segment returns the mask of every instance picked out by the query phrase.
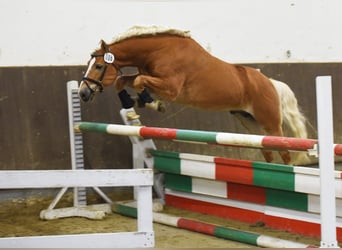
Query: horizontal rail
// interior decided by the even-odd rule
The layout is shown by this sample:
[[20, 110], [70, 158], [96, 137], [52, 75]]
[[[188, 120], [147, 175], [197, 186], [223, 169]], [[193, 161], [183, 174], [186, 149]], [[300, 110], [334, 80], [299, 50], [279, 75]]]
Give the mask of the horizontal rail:
[[0, 171], [0, 189], [33, 188], [51, 188], [74, 187], [92, 187], [96, 186], [103, 187], [113, 187], [136, 186], [149, 186], [153, 185], [153, 173], [151, 169], [118, 169], [114, 170], [9, 170], [11, 171], [3, 170]]
[[0, 238], [0, 247], [3, 248], [74, 248], [140, 248], [141, 246], [150, 247], [154, 246], [154, 232], [122, 232], [120, 233], [106, 233], [59, 235], [45, 236], [10, 237]]
[[[264, 148], [276, 150], [283, 150], [302, 151], [313, 150], [317, 147], [318, 140], [314, 139], [308, 139], [288, 137], [270, 136], [255, 135], [232, 133], [218, 132], [195, 130], [176, 129], [170, 128], [149, 127], [143, 126], [133, 126], [113, 124], [86, 122], [82, 122], [75, 126], [75, 132], [84, 132], [88, 131], [97, 132], [115, 135], [132, 136], [140, 136], [146, 138], [150, 138], [174, 140], [188, 142], [194, 142], [204, 144], [213, 144], [229, 146], [234, 146], [256, 148]], [[342, 155], [342, 144], [334, 144], [334, 151], [335, 155]]]

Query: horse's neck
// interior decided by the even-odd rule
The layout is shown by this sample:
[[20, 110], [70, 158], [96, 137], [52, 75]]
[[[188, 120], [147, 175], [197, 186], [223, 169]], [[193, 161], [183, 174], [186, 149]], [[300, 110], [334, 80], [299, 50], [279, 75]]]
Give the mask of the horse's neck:
[[[172, 61], [174, 66], [181, 64], [183, 65], [187, 64], [192, 66], [192, 68], [203, 67], [205, 64], [207, 68], [212, 66], [215, 71], [216, 65], [220, 61], [215, 59], [195, 41], [189, 38], [173, 36], [171, 37], [160, 37], [156, 39], [155, 38], [148, 37], [129, 39], [111, 45], [111, 49], [115, 56], [117, 65], [120, 67], [129, 66], [135, 66], [142, 72], [146, 71], [150, 63], [159, 64]], [[169, 51], [176, 51], [180, 49], [181, 56], [177, 58], [177, 63], [171, 55]], [[208, 62], [209, 59], [210, 63], [203, 63]]]
[[125, 66], [142, 66], [145, 64], [146, 56], [149, 52], [154, 50], [156, 45], [155, 46], [155, 42], [147, 42], [146, 39], [142, 39], [141, 41], [137, 41], [137, 39], [130, 39], [114, 44], [110, 47], [114, 54], [115, 55], [117, 64], [122, 67]]

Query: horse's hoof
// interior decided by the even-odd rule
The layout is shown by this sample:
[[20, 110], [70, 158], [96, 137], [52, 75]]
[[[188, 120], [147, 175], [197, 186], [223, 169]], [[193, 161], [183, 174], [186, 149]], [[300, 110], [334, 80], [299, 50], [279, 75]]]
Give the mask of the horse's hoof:
[[166, 112], [166, 106], [164, 102], [162, 101], [158, 101], [158, 111], [163, 113]]
[[145, 105], [147, 105], [145, 106], [156, 111], [164, 113], [166, 111], [166, 107], [164, 102], [160, 100], [157, 100], [150, 103], [146, 103]]
[[158, 111], [159, 101], [153, 101], [149, 103], [145, 103], [145, 106], [153, 110]]
[[128, 120], [136, 120], [140, 118], [140, 115], [136, 114], [136, 112], [132, 111], [130, 111], [126, 113], [126, 116]]

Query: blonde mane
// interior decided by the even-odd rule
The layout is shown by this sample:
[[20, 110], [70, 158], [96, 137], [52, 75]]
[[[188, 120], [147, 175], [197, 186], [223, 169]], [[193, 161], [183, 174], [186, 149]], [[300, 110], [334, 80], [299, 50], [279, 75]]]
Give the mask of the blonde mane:
[[112, 41], [112, 43], [117, 43], [121, 41], [125, 40], [129, 38], [142, 36], [151, 35], [166, 34], [175, 35], [183, 37], [190, 37], [190, 31], [184, 31], [170, 28], [166, 27], [152, 26], [133, 26], [123, 33], [122, 33], [115, 37]]

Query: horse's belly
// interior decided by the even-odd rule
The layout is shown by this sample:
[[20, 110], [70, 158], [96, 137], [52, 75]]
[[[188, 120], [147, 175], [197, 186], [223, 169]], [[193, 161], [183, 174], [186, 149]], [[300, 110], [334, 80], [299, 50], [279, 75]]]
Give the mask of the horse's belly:
[[237, 79], [232, 80], [224, 74], [220, 74], [213, 76], [209, 77], [208, 74], [201, 78], [195, 79], [191, 81], [185, 83], [182, 90], [179, 95], [176, 99], [177, 102], [192, 106], [200, 109], [220, 111], [229, 110], [241, 110], [243, 107], [248, 105], [245, 101], [250, 99], [246, 97], [245, 92], [245, 88], [243, 83]]
[[223, 98], [200, 98], [198, 95], [197, 98], [186, 98], [179, 96], [181, 97], [177, 98], [175, 102], [185, 105], [200, 109], [206, 110], [219, 111], [243, 110], [247, 109], [246, 108], [245, 105], [242, 105], [241, 102], [235, 101], [230, 100], [232, 99], [227, 98], [221, 99]]

